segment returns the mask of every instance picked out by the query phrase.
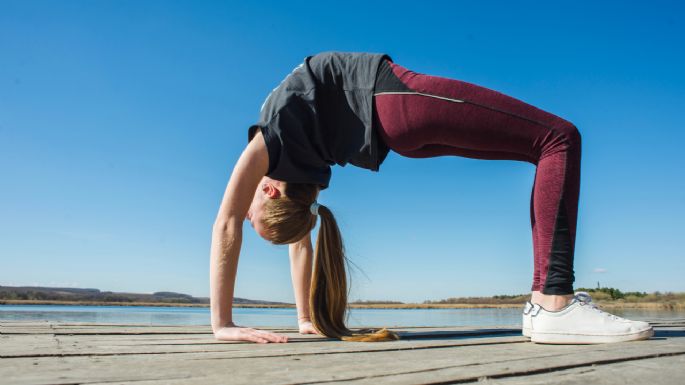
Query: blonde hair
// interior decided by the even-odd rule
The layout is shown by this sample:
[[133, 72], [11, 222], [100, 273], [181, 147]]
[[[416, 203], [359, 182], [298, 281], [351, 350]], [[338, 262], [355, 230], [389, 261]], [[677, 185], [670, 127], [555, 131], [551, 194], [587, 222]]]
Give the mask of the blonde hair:
[[[321, 204], [318, 210], [321, 223], [316, 243], [309, 302], [310, 316], [313, 326], [325, 336], [346, 341], [373, 342], [398, 340], [400, 335], [384, 328], [376, 331], [365, 329], [355, 333], [346, 327], [345, 322], [348, 306], [348, 292], [346, 264], [350, 261], [346, 258], [342, 238], [336, 220], [329, 208]], [[267, 200], [264, 207], [263, 223], [266, 229], [267, 237], [273, 244], [286, 244], [298, 242], [316, 226], [316, 216], [310, 212], [310, 206], [315, 200], [318, 193], [318, 186], [314, 184], [286, 183], [283, 194], [279, 198]]]

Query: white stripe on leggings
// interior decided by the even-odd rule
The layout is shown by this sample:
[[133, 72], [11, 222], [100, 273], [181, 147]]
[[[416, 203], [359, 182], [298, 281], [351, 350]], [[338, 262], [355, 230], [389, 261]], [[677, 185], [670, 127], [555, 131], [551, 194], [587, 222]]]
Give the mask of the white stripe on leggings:
[[391, 95], [395, 94], [400, 95], [405, 94], [409, 95], [413, 94], [414, 95], [418, 95], [430, 97], [455, 102], [462, 103], [466, 102], [463, 100], [455, 99], [429, 94], [417, 92], [381, 92], [374, 94], [374, 96], [379, 95]]

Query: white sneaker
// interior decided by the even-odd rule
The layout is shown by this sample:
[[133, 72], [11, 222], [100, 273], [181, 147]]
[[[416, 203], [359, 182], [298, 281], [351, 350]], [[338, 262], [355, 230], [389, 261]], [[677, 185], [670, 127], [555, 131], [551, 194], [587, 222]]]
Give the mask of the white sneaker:
[[531, 301], [527, 301], [524, 306], [522, 318], [522, 332], [523, 336], [530, 338], [532, 331], [531, 314], [536, 307], [541, 307], [537, 304], [533, 304]]
[[589, 294], [584, 292], [577, 292], [571, 302], [564, 308], [556, 312], [548, 311], [541, 307], [533, 307], [530, 312], [531, 318], [531, 341], [538, 343], [563, 344], [584, 344], [620, 342], [646, 339], [654, 335], [653, 328], [646, 322], [628, 320], [608, 313], [601, 310], [592, 302]]

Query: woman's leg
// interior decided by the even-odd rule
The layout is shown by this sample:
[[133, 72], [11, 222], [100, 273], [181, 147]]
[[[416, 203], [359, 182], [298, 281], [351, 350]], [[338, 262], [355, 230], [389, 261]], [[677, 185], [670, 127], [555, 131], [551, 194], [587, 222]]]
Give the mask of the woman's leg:
[[527, 161], [537, 166], [531, 197], [531, 220], [534, 251], [534, 272], [532, 290], [540, 303], [544, 294], [568, 300], [573, 293], [573, 263], [580, 181], [581, 137], [575, 126], [566, 120], [506, 95], [477, 85], [458, 80], [416, 73], [394, 63], [389, 63], [396, 80], [377, 85], [374, 98], [374, 122], [380, 135], [390, 149], [404, 156], [419, 158], [453, 155], [471, 158]]

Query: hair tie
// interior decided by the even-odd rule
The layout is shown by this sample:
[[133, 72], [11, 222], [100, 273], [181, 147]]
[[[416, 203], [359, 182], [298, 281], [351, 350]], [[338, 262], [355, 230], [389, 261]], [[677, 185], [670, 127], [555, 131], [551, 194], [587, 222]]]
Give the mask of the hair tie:
[[318, 209], [321, 205], [314, 201], [315, 202], [311, 204], [310, 208], [310, 212], [314, 215], [318, 215]]

